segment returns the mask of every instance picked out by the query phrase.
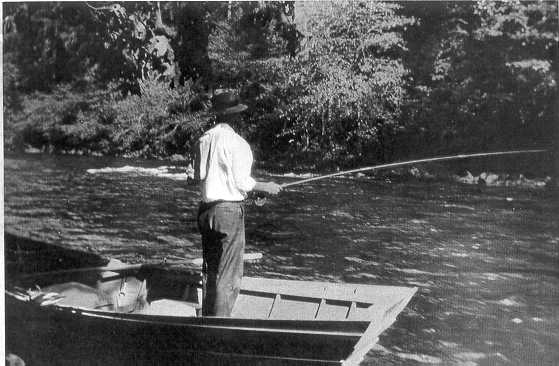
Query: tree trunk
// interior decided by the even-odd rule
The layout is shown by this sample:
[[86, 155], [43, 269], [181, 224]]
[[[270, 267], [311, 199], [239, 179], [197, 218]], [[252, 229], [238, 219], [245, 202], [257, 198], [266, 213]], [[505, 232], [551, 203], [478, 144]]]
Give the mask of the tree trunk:
[[175, 37], [177, 33], [176, 30], [171, 27], [164, 24], [162, 20], [162, 15], [160, 6], [160, 2], [157, 2], [157, 5], [155, 17], [155, 30], [161, 32], [166, 36], [171, 39]]
[[554, 134], [552, 150], [553, 177], [553, 181], [554, 187], [559, 192], [559, 122], [557, 119], [559, 116], [559, 104], [556, 100], [554, 110], [555, 108], [555, 113]]

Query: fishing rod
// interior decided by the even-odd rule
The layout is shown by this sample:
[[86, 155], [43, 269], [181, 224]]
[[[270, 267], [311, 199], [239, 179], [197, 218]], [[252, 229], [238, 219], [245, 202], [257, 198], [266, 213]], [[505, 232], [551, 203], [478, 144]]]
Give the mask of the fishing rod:
[[279, 185], [283, 188], [290, 187], [310, 182], [329, 178], [343, 175], [367, 171], [390, 168], [422, 163], [442, 161], [455, 160], [470, 158], [474, 158], [491, 156], [514, 155], [519, 154], [538, 153], [547, 152], [547, 150], [541, 149], [535, 149], [533, 150], [518, 150], [494, 152], [481, 153], [465, 154], [428, 158], [391, 163], [365, 167], [339, 172], [324, 175], [300, 180], [294, 182], [286, 183]]

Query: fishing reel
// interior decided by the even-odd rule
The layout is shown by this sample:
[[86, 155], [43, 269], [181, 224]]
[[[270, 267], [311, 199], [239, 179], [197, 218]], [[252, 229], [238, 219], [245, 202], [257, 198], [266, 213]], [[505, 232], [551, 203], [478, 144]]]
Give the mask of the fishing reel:
[[244, 201], [249, 205], [254, 205], [258, 207], [262, 207], [263, 206], [268, 202], [269, 198], [267, 194], [263, 192], [255, 192], [253, 191], [248, 193], [247, 199]]

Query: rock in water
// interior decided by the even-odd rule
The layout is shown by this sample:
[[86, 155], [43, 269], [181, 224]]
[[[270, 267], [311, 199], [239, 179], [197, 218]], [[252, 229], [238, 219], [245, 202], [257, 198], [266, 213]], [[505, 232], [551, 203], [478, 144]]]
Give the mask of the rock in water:
[[180, 154], [173, 154], [170, 158], [171, 161], [186, 161], [186, 157]]
[[486, 184], [489, 185], [493, 185], [497, 183], [499, 179], [499, 176], [495, 174], [491, 173], [488, 173], [485, 179]]
[[478, 180], [478, 184], [484, 184], [489, 186], [491, 185], [495, 185], [497, 184], [499, 180], [499, 176], [495, 174], [491, 173], [482, 172], [479, 176]]
[[475, 178], [469, 171], [466, 171], [466, 176], [456, 176], [456, 180], [461, 183], [472, 184], [474, 184], [476, 180], [476, 176]]

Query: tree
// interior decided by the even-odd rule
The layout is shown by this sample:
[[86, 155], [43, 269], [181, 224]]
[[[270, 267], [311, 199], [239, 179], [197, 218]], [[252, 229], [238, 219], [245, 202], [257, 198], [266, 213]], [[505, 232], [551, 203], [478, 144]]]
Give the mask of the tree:
[[496, 113], [492, 111], [503, 123], [498, 124], [500, 134], [517, 143], [541, 145], [549, 143], [549, 133], [557, 119], [554, 106], [557, 101], [557, 65], [559, 34], [557, 11], [557, 2], [524, 2], [496, 3], [480, 1], [476, 10], [481, 19], [480, 27], [474, 31], [475, 42], [483, 44], [486, 51], [492, 50], [495, 66], [490, 70], [501, 80], [495, 85], [488, 84], [484, 85], [494, 96], [492, 109], [497, 109]]
[[224, 2], [188, 2], [173, 4], [174, 9], [176, 29], [178, 34], [173, 43], [177, 51], [177, 60], [182, 74], [181, 78], [183, 83], [189, 79], [196, 81], [201, 79], [205, 84], [210, 84], [213, 74], [212, 66], [209, 55], [209, 50], [210, 36], [215, 29], [219, 21], [226, 17], [225, 6]]
[[413, 122], [430, 146], [439, 146], [439, 151], [484, 150], [525, 146], [544, 146], [550, 143], [550, 131], [557, 117], [553, 107], [557, 97], [557, 5], [551, 2], [481, 2], [475, 3], [423, 5], [410, 4], [406, 6], [408, 12], [416, 14], [420, 11], [421, 23], [409, 30], [408, 36], [414, 48], [408, 55], [407, 63], [413, 71], [416, 82], [411, 93], [415, 101], [408, 106], [407, 120]]
[[351, 163], [362, 160], [387, 160], [392, 136], [400, 127], [398, 119], [405, 94], [404, 88], [406, 73], [400, 58], [406, 49], [401, 33], [406, 26], [413, 23], [413, 19], [397, 15], [399, 5], [392, 3], [343, 1], [345, 2], [295, 3], [295, 22], [303, 37], [300, 53], [294, 59], [286, 61], [286, 78], [282, 87], [283, 106], [280, 112], [280, 119], [283, 124], [281, 135], [284, 141], [293, 148], [310, 154], [314, 161], [316, 153], [321, 155], [323, 161], [333, 161]]
[[71, 81], [83, 76], [93, 64], [86, 51], [94, 41], [88, 31], [91, 23], [84, 5], [61, 3], [3, 3], [4, 17], [3, 23], [4, 33], [4, 54], [18, 75], [18, 88], [24, 91], [37, 90], [49, 90], [54, 84]]
[[99, 66], [98, 75], [103, 80], [114, 80], [119, 82], [121, 89], [125, 92], [140, 93], [140, 81], [150, 78], [161, 80], [166, 80], [170, 83], [178, 79], [178, 70], [175, 59], [175, 53], [171, 45], [172, 39], [176, 34], [173, 28], [168, 26], [163, 23], [160, 4], [156, 3], [126, 3], [122, 5], [116, 3], [108, 6], [95, 7], [88, 5], [95, 20], [95, 34], [102, 41], [103, 49], [98, 51], [96, 60]]

